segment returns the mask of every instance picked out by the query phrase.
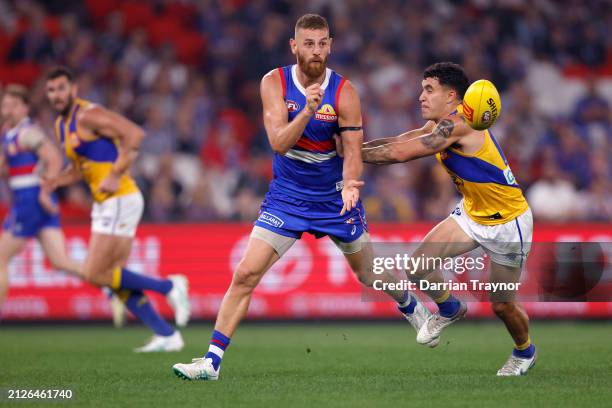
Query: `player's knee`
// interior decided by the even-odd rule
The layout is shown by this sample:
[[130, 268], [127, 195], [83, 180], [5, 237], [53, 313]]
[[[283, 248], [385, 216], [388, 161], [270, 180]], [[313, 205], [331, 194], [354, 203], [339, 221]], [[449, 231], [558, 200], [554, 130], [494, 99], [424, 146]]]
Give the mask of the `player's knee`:
[[95, 268], [85, 265], [83, 268], [82, 275], [85, 280], [89, 283], [98, 286], [107, 286], [111, 283]]
[[493, 311], [499, 318], [503, 318], [509, 314], [510, 313], [511, 313], [514, 308], [514, 303], [510, 302], [492, 302], [491, 305]]
[[65, 264], [61, 261], [63, 261], [61, 258], [57, 257], [49, 257], [49, 261], [51, 265], [52, 268], [56, 270], [64, 270], [65, 268]]
[[245, 288], [253, 289], [257, 284], [262, 276], [262, 272], [248, 265], [244, 262], [240, 262], [237, 267], [234, 273], [233, 285], [239, 286]]
[[434, 271], [433, 269], [419, 268], [414, 270], [414, 271], [409, 273], [409, 277], [411, 280], [418, 281], [424, 279], [425, 279]]

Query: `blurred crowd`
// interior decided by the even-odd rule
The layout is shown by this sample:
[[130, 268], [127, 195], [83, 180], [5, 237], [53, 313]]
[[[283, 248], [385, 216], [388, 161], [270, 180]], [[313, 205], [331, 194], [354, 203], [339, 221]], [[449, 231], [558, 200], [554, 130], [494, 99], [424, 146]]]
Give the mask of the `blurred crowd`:
[[[463, 64], [472, 80], [490, 78], [502, 93], [502, 116], [492, 130], [505, 152], [538, 220], [612, 220], [612, 126], [611, 122], [612, 40], [608, 30], [612, 25], [612, 7], [609, 1], [498, 0], [435, 1], [311, 0], [306, 8], [298, 2], [263, 0], [160, 0], [142, 1], [98, 0], [50, 2], [28, 0], [0, 1], [0, 71], [2, 82], [19, 81], [31, 85], [34, 117], [52, 134], [54, 116], [44, 101], [44, 71], [53, 64], [64, 64], [76, 70], [80, 96], [128, 116], [146, 130], [146, 139], [133, 173], [146, 196], [146, 220], [153, 222], [254, 221], [271, 177], [271, 153], [262, 124], [258, 82], [268, 70], [295, 62], [287, 44], [298, 16], [306, 12], [318, 12], [328, 18], [334, 39], [329, 66], [352, 81], [362, 97], [366, 139], [393, 135], [422, 125], [418, 107], [422, 70], [432, 62], [449, 60]], [[382, 167], [366, 166], [363, 196], [370, 221], [439, 220], [447, 215], [459, 198], [445, 171], [430, 158], [405, 164]], [[64, 218], [87, 219], [91, 200], [83, 185], [63, 189]]]

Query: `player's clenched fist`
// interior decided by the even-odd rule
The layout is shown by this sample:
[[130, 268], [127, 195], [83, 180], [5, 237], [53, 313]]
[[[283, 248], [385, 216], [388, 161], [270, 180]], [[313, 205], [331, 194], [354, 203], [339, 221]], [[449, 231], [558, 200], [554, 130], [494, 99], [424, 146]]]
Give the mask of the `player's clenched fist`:
[[324, 93], [323, 89], [321, 88], [320, 84], [316, 83], [311, 85], [305, 89], [306, 93], [306, 108], [305, 106], [306, 111], [309, 115], [313, 115], [317, 110], [317, 109], [321, 103]]

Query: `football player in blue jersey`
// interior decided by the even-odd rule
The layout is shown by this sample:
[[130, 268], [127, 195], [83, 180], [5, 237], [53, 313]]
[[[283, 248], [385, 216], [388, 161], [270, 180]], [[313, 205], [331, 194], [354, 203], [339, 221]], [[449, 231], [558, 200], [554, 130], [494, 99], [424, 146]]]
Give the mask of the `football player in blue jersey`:
[[[247, 312], [252, 293], [267, 270], [307, 231], [317, 237], [329, 236], [345, 256], [354, 273], [364, 285], [371, 286], [375, 279], [372, 273], [372, 253], [363, 205], [358, 197], [362, 170], [361, 146], [363, 139], [360, 99], [352, 84], [327, 66], [332, 44], [327, 21], [319, 15], [308, 14], [299, 18], [295, 27], [295, 36], [290, 42], [291, 50], [297, 60], [296, 64], [272, 70], [263, 77], [260, 88], [263, 106], [263, 118], [269, 141], [275, 153], [273, 163], [273, 179], [263, 202], [244, 255], [234, 272], [233, 280], [222, 302], [207, 354], [189, 364], [175, 364], [173, 370], [178, 377], [193, 380], [217, 380], [223, 355], [237, 326]], [[415, 329], [419, 330], [429, 314], [413, 295], [403, 290], [387, 290], [388, 294], [398, 303], [398, 308]], [[340, 134], [344, 145], [344, 159], [336, 153], [334, 134]], [[400, 283], [390, 273], [375, 277], [387, 283]], [[429, 346], [437, 346], [437, 338]]]
[[5, 132], [2, 143], [2, 153], [0, 161], [8, 174], [8, 184], [12, 193], [12, 203], [3, 225], [3, 232], [0, 238], [0, 304], [1, 306], [8, 292], [8, 267], [10, 260], [22, 250], [29, 238], [37, 238], [53, 268], [80, 276], [80, 264], [66, 255], [65, 238], [60, 228], [60, 223], [57, 198], [51, 190], [45, 186], [44, 179], [53, 179], [58, 176], [63, 162], [61, 154], [57, 148], [32, 121], [29, 117], [29, 103], [28, 90], [22, 85], [10, 84], [5, 89], [1, 102], [1, 111]]
[[[463, 198], [449, 216], [430, 231], [416, 251], [415, 255], [441, 259], [452, 258], [482, 246], [491, 259], [490, 282], [507, 285], [508, 290], [489, 292], [493, 311], [504, 323], [515, 344], [512, 354], [496, 375], [513, 376], [525, 374], [535, 363], [537, 354], [529, 336], [529, 321], [526, 312], [516, 299], [516, 293], [522, 269], [530, 250], [533, 226], [531, 210], [498, 143], [489, 129], [483, 131], [472, 129], [463, 118], [470, 108], [461, 103], [470, 82], [462, 67], [451, 62], [441, 62], [428, 67], [424, 72], [420, 98], [422, 118], [428, 121], [422, 128], [406, 132], [398, 136], [373, 140], [363, 145], [363, 158], [365, 162], [380, 164], [398, 163], [434, 155], [448, 173]], [[464, 316], [468, 306], [453, 296], [445, 286], [441, 271], [426, 265], [410, 271], [415, 280], [428, 282], [426, 292], [437, 304], [440, 311], [430, 316], [418, 332], [417, 341], [423, 345], [439, 338], [443, 329]]]

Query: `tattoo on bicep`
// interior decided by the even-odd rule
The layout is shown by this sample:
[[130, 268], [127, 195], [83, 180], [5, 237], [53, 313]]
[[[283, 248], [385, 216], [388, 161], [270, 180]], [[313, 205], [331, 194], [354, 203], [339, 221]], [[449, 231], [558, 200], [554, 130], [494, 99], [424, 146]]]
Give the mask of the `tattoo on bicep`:
[[439, 148], [444, 145], [452, 133], [454, 129], [454, 122], [449, 119], [443, 119], [438, 123], [434, 129], [431, 134], [424, 136], [420, 138], [421, 143], [426, 147], [434, 150]]

